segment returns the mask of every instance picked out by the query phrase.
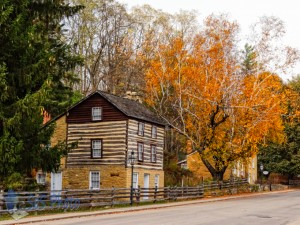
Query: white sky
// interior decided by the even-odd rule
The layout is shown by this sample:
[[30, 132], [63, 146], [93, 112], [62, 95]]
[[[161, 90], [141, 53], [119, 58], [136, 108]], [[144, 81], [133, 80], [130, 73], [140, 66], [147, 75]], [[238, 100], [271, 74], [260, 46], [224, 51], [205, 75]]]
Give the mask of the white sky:
[[[127, 4], [128, 8], [138, 5], [148, 4], [156, 9], [160, 9], [166, 12], [172, 13], [179, 12], [180, 9], [185, 10], [197, 10], [199, 14], [199, 19], [200, 21], [212, 13], [216, 14], [227, 13], [230, 19], [237, 21], [240, 25], [242, 34], [247, 34], [250, 30], [249, 26], [258, 21], [259, 17], [264, 16], [275, 16], [283, 20], [286, 30], [286, 37], [283, 39], [286, 45], [300, 49], [300, 0], [221, 0], [118, 0], [119, 2]], [[300, 63], [294, 70], [294, 74], [300, 74]]]

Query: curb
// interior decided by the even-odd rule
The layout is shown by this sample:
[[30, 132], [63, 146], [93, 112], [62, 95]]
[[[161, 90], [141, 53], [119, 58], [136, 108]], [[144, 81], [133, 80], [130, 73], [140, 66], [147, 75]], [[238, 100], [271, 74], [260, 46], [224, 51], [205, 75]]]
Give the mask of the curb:
[[61, 214], [56, 214], [44, 216], [35, 217], [23, 218], [19, 220], [8, 220], [0, 221], [0, 225], [10, 225], [25, 224], [43, 222], [48, 221], [52, 221], [65, 219], [85, 217], [105, 215], [113, 214], [117, 214], [131, 212], [135, 212], [147, 210], [153, 210], [162, 208], [166, 208], [182, 206], [189, 205], [206, 203], [220, 201], [230, 200], [234, 200], [244, 198], [251, 198], [258, 197], [262, 195], [281, 193], [296, 191], [296, 189], [287, 189], [285, 190], [268, 192], [264, 192], [245, 194], [228, 196], [220, 197], [207, 197], [209, 198], [191, 200], [159, 204], [148, 205], [144, 206], [136, 206], [123, 208], [113, 209], [109, 209], [101, 211], [89, 212], [73, 212]]

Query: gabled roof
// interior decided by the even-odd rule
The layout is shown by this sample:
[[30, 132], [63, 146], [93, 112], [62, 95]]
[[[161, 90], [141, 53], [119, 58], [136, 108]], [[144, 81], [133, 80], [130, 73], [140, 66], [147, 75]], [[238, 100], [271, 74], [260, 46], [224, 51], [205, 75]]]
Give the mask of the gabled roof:
[[[129, 99], [110, 94], [100, 91], [95, 91], [72, 106], [67, 110], [67, 112], [74, 108], [92, 96], [96, 94], [98, 94], [108, 101], [109, 102], [119, 110], [127, 116], [133, 118], [165, 126], [166, 124], [164, 121], [157, 116], [151, 111], [142, 104], [136, 101]], [[67, 113], [66, 112], [53, 119], [55, 120]]]
[[[129, 99], [117, 96], [103, 92], [97, 91], [96, 93], [100, 94], [103, 97], [107, 100], [122, 112], [129, 117], [130, 117], [158, 124], [162, 125], [166, 125], [166, 123], [147, 108], [142, 104], [136, 101]], [[95, 94], [94, 92], [92, 95]]]

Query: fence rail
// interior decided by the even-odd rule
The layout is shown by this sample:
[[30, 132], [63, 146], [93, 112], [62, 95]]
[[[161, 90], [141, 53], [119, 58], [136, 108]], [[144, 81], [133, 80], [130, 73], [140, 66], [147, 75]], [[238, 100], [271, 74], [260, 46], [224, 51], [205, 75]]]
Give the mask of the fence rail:
[[289, 182], [288, 182], [290, 186], [300, 186], [300, 180], [289, 180]]
[[[110, 189], [92, 190], [69, 190], [49, 191], [27, 192], [17, 192], [9, 191], [0, 193], [0, 214], [3, 213], [13, 212], [18, 210], [25, 211], [36, 211], [56, 209], [73, 210], [84, 207], [112, 206], [120, 204], [130, 204], [130, 195], [131, 191], [130, 188], [113, 188]], [[142, 202], [173, 201], [179, 199], [184, 199], [201, 198], [205, 195], [213, 195], [217, 189], [226, 189], [230, 190], [238, 188], [243, 185], [248, 183], [246, 179], [240, 179], [238, 180], [231, 180], [219, 182], [213, 182], [193, 187], [185, 186], [187, 187], [174, 187], [152, 188], [138, 188], [133, 190], [133, 203], [138, 204]]]

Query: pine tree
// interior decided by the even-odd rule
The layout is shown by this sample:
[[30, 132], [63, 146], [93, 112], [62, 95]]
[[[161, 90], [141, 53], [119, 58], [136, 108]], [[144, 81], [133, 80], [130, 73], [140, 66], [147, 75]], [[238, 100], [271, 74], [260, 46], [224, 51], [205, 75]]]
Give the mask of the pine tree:
[[[50, 150], [42, 146], [47, 146], [55, 125], [50, 125], [41, 129], [43, 124], [43, 112], [47, 111], [53, 117], [65, 110], [71, 104], [72, 94], [71, 84], [77, 80], [73, 70], [81, 61], [80, 57], [71, 54], [70, 47], [64, 41], [64, 27], [62, 23], [65, 18], [71, 16], [80, 10], [82, 6], [70, 6], [59, 0], [1, 0], [0, 5], [1, 10], [0, 17], [0, 166], [0, 184], [8, 176], [14, 172], [30, 174], [32, 168], [43, 168], [49, 171], [57, 169], [60, 157], [67, 149], [54, 146]], [[44, 159], [45, 155], [53, 158]]]
[[254, 47], [247, 44], [246, 44], [244, 48], [245, 48], [243, 52], [243, 57], [241, 66], [242, 72], [244, 75], [248, 75], [253, 74], [257, 71], [258, 67], [257, 69], [258, 63], [257, 65], [256, 57], [257, 57], [255, 52]]
[[290, 178], [299, 174], [300, 174], [300, 123], [299, 119], [300, 111], [299, 105], [300, 97], [300, 76], [294, 78], [288, 82], [285, 88], [286, 97], [283, 104], [286, 104], [287, 111], [283, 116], [284, 125], [285, 143], [276, 143], [270, 142], [266, 145], [260, 147], [260, 151], [258, 156], [259, 162], [263, 164], [266, 170], [284, 175], [286, 175]]

